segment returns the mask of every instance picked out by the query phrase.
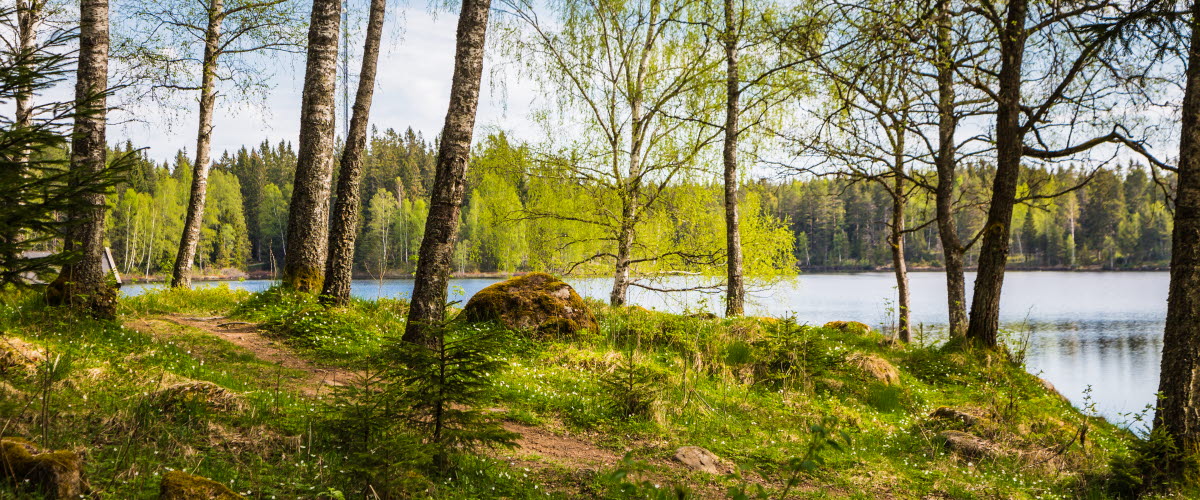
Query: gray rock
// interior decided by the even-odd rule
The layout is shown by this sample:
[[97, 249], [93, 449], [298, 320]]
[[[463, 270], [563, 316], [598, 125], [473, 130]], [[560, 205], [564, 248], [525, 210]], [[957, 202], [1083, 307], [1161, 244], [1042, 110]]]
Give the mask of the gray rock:
[[732, 467], [722, 459], [708, 450], [704, 448], [696, 446], [686, 446], [678, 448], [673, 458], [679, 462], [692, 469], [712, 474], [726, 474], [732, 471]]

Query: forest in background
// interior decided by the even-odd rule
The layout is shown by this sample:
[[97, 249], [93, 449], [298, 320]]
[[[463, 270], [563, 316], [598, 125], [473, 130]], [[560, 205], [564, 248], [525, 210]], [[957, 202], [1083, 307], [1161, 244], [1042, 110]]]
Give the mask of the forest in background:
[[[1030, 269], [1165, 269], [1170, 255], [1171, 215], [1167, 198], [1143, 166], [1088, 171], [1070, 167], [1025, 169], [1020, 190], [1023, 197], [1053, 194], [1078, 184], [1084, 187], [1056, 197], [1029, 200], [1014, 209], [1011, 266]], [[501, 132], [482, 139], [469, 170], [467, 196], [454, 262], [457, 273], [566, 272], [599, 248], [578, 222], [536, 215], [571, 201], [563, 189], [596, 190], [583, 183], [564, 185], [541, 175], [526, 146], [514, 144]], [[759, 275], [774, 268], [812, 270], [860, 270], [889, 268], [891, 256], [886, 244], [892, 199], [879, 183], [836, 176], [801, 175], [794, 178], [762, 177], [746, 182], [747, 252], [760, 260]], [[263, 143], [224, 154], [214, 161], [196, 264], [206, 276], [238, 275], [231, 270], [271, 272], [283, 259], [296, 156], [292, 143]], [[373, 129], [364, 158], [363, 203], [354, 270], [359, 277], [410, 277], [425, 226], [436, 155], [435, 143], [410, 129], [401, 132]], [[122, 181], [108, 193], [107, 240], [123, 275], [152, 276], [170, 273], [182, 227], [192, 170], [188, 154], [181, 150], [172, 162], [156, 163], [128, 142], [111, 156], [132, 154], [136, 159]], [[721, 273], [717, 255], [724, 229], [719, 218], [720, 179], [697, 177], [670, 188], [675, 199], [659, 208], [660, 216], [648, 225], [661, 229], [643, 234], [644, 245], [678, 248], [689, 245], [692, 254], [709, 258], [664, 263], [659, 272]], [[942, 256], [931, 193], [917, 191], [906, 208], [908, 260], [914, 268], [938, 268]], [[961, 238], [968, 242], [984, 223], [988, 184], [995, 168], [976, 163], [963, 165], [958, 177], [966, 208], [955, 213]], [[572, 269], [576, 273], [603, 275], [607, 268], [585, 264]], [[973, 247], [966, 255], [971, 264], [978, 253]]]

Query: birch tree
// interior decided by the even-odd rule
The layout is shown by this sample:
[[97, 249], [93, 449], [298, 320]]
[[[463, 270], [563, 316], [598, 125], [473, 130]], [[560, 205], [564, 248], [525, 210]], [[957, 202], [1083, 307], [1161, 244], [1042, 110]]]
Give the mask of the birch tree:
[[[552, 5], [553, 19], [543, 19], [533, 4], [520, 0], [507, 0], [504, 6], [517, 22], [506, 40], [508, 50], [525, 58], [528, 71], [554, 99], [556, 110], [543, 114], [550, 140], [541, 153], [542, 173], [559, 181], [588, 188], [584, 211], [526, 208], [526, 218], [568, 221], [594, 228], [598, 236], [566, 244], [604, 243], [603, 248], [572, 264], [570, 270], [596, 262], [611, 262], [613, 281], [609, 302], [615, 306], [626, 305], [629, 286], [646, 286], [637, 281], [637, 266], [671, 259], [715, 261], [721, 257], [718, 251], [701, 255], [678, 251], [652, 252], [637, 243], [638, 231], [670, 185], [698, 168], [702, 153], [720, 136], [720, 128], [709, 127], [718, 109], [710, 95], [703, 95], [715, 83], [711, 76], [721, 64], [710, 55], [715, 42], [680, 22], [695, 5], [685, 0], [646, 0], [627, 2], [600, 0], [563, 0]], [[568, 127], [554, 118], [583, 119]]]
[[315, 293], [322, 288], [327, 249], [329, 206], [332, 177], [336, 109], [335, 102], [339, 29], [342, 5], [339, 0], [313, 0], [309, 30], [307, 61], [301, 107], [300, 130], [294, 186], [289, 211], [282, 281], [284, 286], [303, 292]]
[[440, 346], [441, 339], [430, 328], [444, 320], [448, 284], [465, 191], [467, 166], [469, 161], [483, 69], [484, 53], [491, 0], [462, 0], [456, 35], [455, 62], [451, 85], [450, 100], [441, 137], [430, 207], [420, 248], [410, 309], [403, 341], [434, 347]]
[[198, 96], [196, 147], [187, 213], [171, 277], [171, 287], [190, 287], [191, 269], [201, 237], [210, 169], [212, 165], [211, 144], [220, 85], [233, 91], [235, 100], [246, 100], [248, 94], [268, 88], [271, 73], [264, 70], [266, 53], [295, 50], [298, 45], [298, 3], [294, 0], [218, 0], [188, 1], [130, 0], [126, 6], [132, 13], [125, 35], [127, 39], [120, 48], [121, 58], [134, 69], [137, 79], [155, 98], [195, 92]]
[[375, 84], [375, 78], [386, 9], [386, 0], [372, 0], [370, 10], [361, 69], [349, 132], [341, 159], [337, 190], [337, 199], [334, 210], [322, 295], [328, 302], [343, 305], [349, 301], [354, 252], [360, 214], [360, 188], [364, 150], [366, 146], [368, 120]]

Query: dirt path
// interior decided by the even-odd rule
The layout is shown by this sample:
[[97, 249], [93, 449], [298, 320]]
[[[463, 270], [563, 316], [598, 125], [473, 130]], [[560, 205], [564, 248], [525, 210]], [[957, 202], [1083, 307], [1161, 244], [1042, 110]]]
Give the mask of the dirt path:
[[329, 393], [331, 386], [342, 386], [352, 381], [355, 376], [354, 371], [330, 367], [322, 366], [304, 359], [285, 347], [261, 334], [256, 324], [242, 321], [230, 320], [224, 317], [197, 317], [171, 315], [130, 321], [128, 326], [154, 334], [168, 333], [159, 328], [154, 328], [152, 322], [156, 320], [198, 329], [229, 342], [248, 351], [258, 358], [287, 368], [303, 372], [306, 377], [295, 387], [307, 396], [315, 396]]
[[[520, 435], [516, 449], [496, 451], [494, 456], [519, 468], [524, 468], [554, 483], [547, 486], [580, 496], [591, 496], [588, 492], [580, 491], [595, 473], [611, 468], [623, 460], [621, 455], [579, 438], [557, 434], [547, 429], [513, 422], [503, 422], [504, 429]], [[201, 317], [170, 315], [147, 319], [131, 320], [127, 326], [154, 334], [170, 333], [154, 327], [153, 321], [160, 321], [201, 330], [245, 349], [260, 359], [302, 372], [306, 375], [296, 386], [304, 395], [313, 396], [329, 393], [329, 386], [339, 386], [352, 382], [357, 373], [347, 369], [319, 365], [303, 358], [278, 342], [262, 335], [257, 324], [220, 317]], [[685, 475], [691, 472], [687, 467], [677, 462], [664, 458], [650, 462], [661, 470], [670, 470], [675, 475]], [[711, 482], [705, 484], [693, 484], [698, 495], [703, 498], [723, 496], [718, 485]]]

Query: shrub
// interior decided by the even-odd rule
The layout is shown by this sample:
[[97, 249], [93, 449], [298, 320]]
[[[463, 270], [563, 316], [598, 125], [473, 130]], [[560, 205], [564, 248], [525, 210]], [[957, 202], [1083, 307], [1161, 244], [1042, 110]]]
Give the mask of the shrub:
[[430, 347], [400, 341], [388, 347], [386, 357], [394, 366], [387, 375], [390, 392], [395, 401], [395, 413], [422, 436], [434, 459], [435, 472], [445, 473], [450, 471], [452, 454], [458, 451], [467, 451], [480, 447], [510, 447], [515, 445], [516, 434], [504, 430], [499, 423], [479, 408], [493, 393], [493, 375], [508, 365], [497, 356], [502, 352], [506, 331], [494, 324], [475, 324], [465, 325], [460, 323], [451, 328], [445, 324], [435, 329], [436, 346]]
[[1138, 498], [1144, 494], [1166, 489], [1181, 479], [1178, 474], [1178, 470], [1196, 470], [1198, 457], [1186, 453], [1179, 449], [1173, 437], [1161, 427], [1155, 427], [1146, 438], [1136, 438], [1131, 442], [1128, 454], [1114, 455], [1110, 462], [1111, 475], [1106, 483], [1110, 492], [1120, 498]]
[[624, 419], [647, 418], [653, 414], [654, 407], [662, 390], [662, 386], [667, 378], [665, 373], [652, 367], [638, 363], [631, 348], [624, 356], [620, 364], [611, 372], [603, 375], [599, 381], [608, 398], [610, 410], [617, 416]]

